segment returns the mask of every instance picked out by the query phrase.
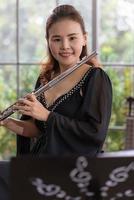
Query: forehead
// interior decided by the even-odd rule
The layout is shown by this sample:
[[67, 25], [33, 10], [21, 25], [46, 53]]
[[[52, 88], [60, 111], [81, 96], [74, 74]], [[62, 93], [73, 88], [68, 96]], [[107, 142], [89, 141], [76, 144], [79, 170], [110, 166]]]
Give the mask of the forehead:
[[49, 30], [49, 36], [56, 35], [62, 36], [63, 34], [63, 36], [66, 35], [73, 33], [79, 34], [77, 33], [82, 33], [81, 25], [77, 22], [69, 19], [63, 19], [65, 20], [61, 20], [52, 25]]

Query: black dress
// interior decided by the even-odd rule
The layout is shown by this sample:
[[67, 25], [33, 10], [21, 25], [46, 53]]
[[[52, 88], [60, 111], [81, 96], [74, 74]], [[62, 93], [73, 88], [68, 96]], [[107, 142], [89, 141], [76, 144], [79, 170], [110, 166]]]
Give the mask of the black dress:
[[[90, 68], [79, 82], [77, 85], [76, 85], [67, 93], [58, 98], [52, 105], [48, 107], [45, 100], [44, 95], [41, 95], [38, 100], [46, 107], [51, 111], [51, 112], [46, 122], [36, 120], [36, 124], [42, 133], [32, 148], [30, 153], [36, 155], [60, 155], [81, 154], [85, 154], [91, 156], [95, 156], [101, 151], [107, 132], [111, 114], [112, 98], [112, 89], [111, 82], [108, 76], [102, 69], [98, 68]], [[37, 81], [37, 87], [40, 85]], [[23, 120], [27, 117], [23, 116]], [[82, 90], [82, 96], [80, 91], [80, 90]]]

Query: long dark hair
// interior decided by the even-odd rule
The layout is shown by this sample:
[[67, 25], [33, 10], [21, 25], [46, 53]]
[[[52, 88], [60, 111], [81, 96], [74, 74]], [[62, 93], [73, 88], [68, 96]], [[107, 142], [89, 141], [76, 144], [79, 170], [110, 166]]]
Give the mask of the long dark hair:
[[[69, 19], [79, 23], [81, 27], [81, 29], [84, 35], [86, 32], [84, 22], [82, 17], [80, 14], [73, 6], [69, 5], [60, 5], [54, 9], [52, 13], [47, 20], [46, 25], [46, 38], [48, 42], [49, 36], [49, 31], [52, 25], [59, 21], [63, 19]], [[41, 80], [45, 83], [51, 80], [51, 75], [59, 72], [59, 65], [57, 61], [53, 56], [50, 50], [48, 45], [48, 59], [46, 63], [44, 64], [42, 63], [41, 75], [40, 76]], [[87, 55], [87, 46], [85, 45], [82, 50], [80, 57], [80, 59], [85, 56]]]

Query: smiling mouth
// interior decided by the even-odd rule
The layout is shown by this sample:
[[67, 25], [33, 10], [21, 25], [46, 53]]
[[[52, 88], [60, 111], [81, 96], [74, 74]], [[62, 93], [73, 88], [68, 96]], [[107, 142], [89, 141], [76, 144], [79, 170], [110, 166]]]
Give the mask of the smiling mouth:
[[72, 55], [73, 55], [73, 53], [63, 52], [64, 53], [59, 53], [60, 56], [64, 57], [68, 57]]

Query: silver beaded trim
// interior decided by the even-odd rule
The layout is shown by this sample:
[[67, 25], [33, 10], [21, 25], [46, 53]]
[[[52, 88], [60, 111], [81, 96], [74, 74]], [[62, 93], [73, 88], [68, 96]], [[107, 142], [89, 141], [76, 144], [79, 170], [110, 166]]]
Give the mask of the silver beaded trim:
[[49, 110], [53, 111], [64, 101], [72, 95], [78, 90], [80, 90], [80, 89], [83, 85], [85, 82], [85, 80], [91, 70], [91, 68], [90, 68], [83, 77], [78, 84], [71, 89], [68, 93], [64, 94], [62, 98], [58, 100], [53, 102], [54, 103], [49, 106], [47, 105], [43, 92], [41, 95], [39, 99], [43, 104], [43, 106], [44, 104], [46, 108], [49, 108]]

